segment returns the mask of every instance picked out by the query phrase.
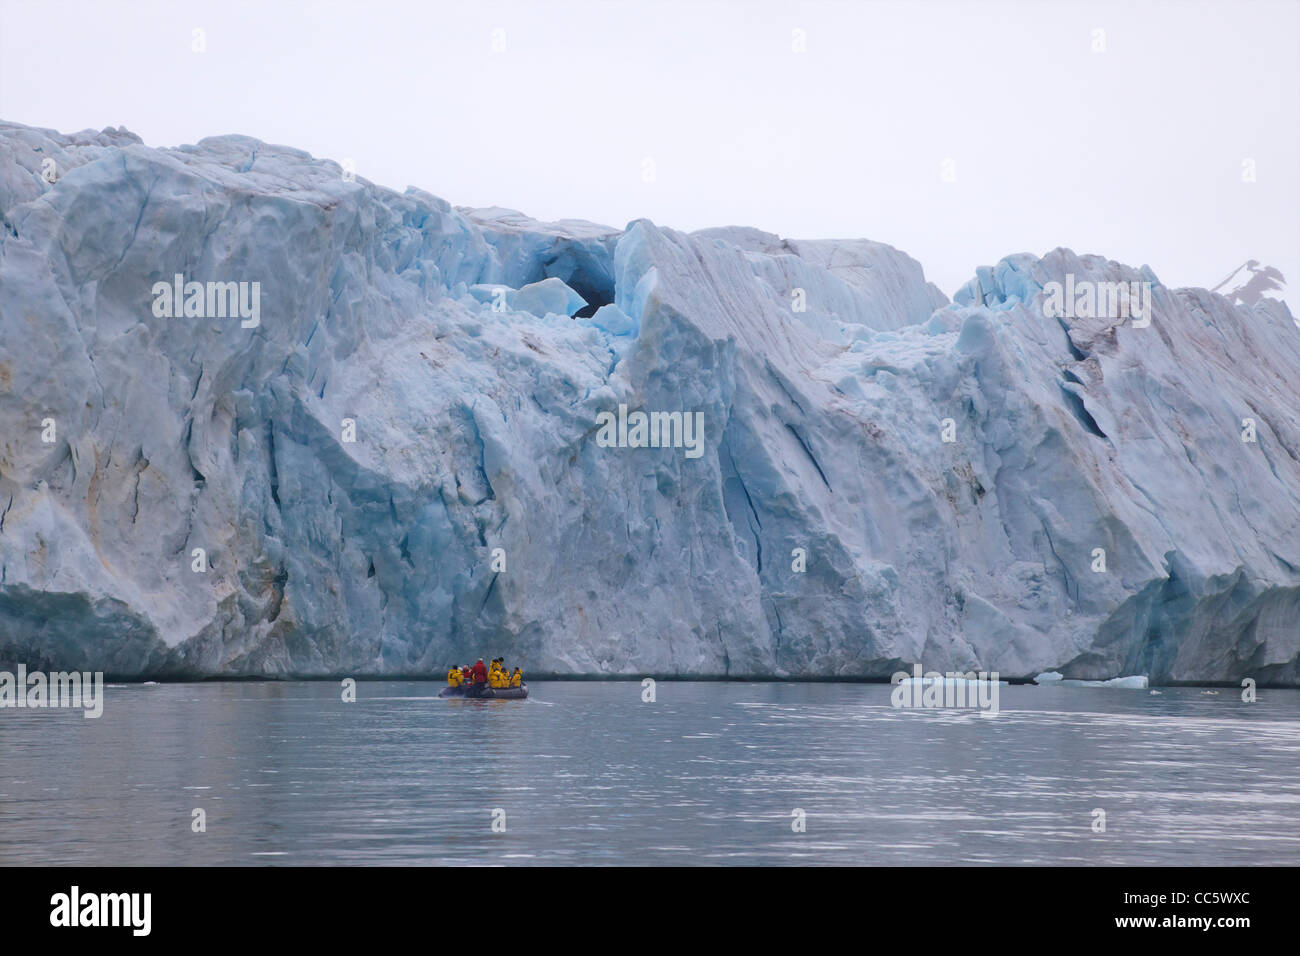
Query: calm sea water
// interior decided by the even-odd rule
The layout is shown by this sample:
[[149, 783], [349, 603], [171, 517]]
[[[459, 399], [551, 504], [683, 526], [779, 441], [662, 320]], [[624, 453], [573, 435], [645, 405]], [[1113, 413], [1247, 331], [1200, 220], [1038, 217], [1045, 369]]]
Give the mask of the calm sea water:
[[[338, 683], [109, 685], [103, 718], [86, 720], [79, 711], [0, 711], [0, 863], [155, 864], [1300, 864], [1300, 691], [1265, 691], [1250, 705], [1232, 689], [1139, 691], [1059, 687], [1001, 687], [1001, 715], [991, 720], [963, 711], [899, 711], [889, 706], [889, 685], [659, 682], [656, 703], [642, 703], [640, 683], [551, 682], [534, 684], [528, 701], [437, 700], [438, 683], [361, 682], [356, 703], [343, 703]], [[206, 833], [191, 832], [193, 809], [206, 811]], [[1092, 832], [1094, 807], [1106, 811], [1106, 832]], [[806, 833], [792, 832], [795, 808], [806, 813]], [[504, 811], [505, 833], [493, 833], [493, 810]]]

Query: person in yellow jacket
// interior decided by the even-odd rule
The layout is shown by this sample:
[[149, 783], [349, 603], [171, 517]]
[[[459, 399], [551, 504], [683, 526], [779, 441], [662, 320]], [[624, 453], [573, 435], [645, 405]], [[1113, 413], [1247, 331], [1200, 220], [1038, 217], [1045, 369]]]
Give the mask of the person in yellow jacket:
[[449, 670], [447, 676], [448, 687], [458, 687], [462, 686], [463, 681], [461, 669], [456, 666], [452, 666]]
[[521, 687], [522, 683], [522, 672], [520, 668], [516, 666], [510, 678], [509, 686], [513, 688]]
[[507, 680], [500, 665], [500, 659], [493, 659], [489, 675], [489, 686], [493, 688], [504, 688], [507, 684]]

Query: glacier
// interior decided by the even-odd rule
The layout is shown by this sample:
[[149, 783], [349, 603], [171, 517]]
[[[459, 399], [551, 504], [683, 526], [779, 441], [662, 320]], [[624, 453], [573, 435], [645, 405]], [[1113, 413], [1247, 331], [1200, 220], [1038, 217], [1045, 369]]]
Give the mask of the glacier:
[[[641, 218], [619, 229], [573, 220], [541, 223], [513, 210], [460, 208], [419, 189], [387, 190], [298, 150], [228, 135], [173, 149], [151, 148], [123, 128], [69, 134], [0, 122], [0, 666], [103, 671], [117, 678], [428, 676], [469, 658], [505, 655], [535, 676], [886, 679], [896, 670], [991, 671], [1015, 680], [1053, 671], [1072, 681], [1146, 675], [1152, 684], [1254, 680], [1265, 687], [1300, 684], [1300, 331], [1284, 302], [1266, 297], [1249, 306], [1203, 290], [1166, 288], [1152, 271], [1062, 249], [982, 266], [950, 302], [905, 253], [869, 240], [795, 241], [741, 226], [682, 233]], [[1065, 280], [1147, 284], [1153, 321], [1045, 316], [1043, 287]], [[622, 405], [647, 413], [703, 413], [704, 454], [692, 459], [672, 443], [598, 445], [598, 418]], [[171, 318], [155, 315], [153, 288], [177, 277], [202, 284], [257, 283], [261, 318], [253, 328], [196, 300]]]

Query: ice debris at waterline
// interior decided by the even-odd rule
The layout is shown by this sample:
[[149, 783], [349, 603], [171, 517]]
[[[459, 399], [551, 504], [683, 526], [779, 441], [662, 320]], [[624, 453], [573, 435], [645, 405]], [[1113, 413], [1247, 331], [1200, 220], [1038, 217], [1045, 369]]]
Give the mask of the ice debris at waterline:
[[1041, 686], [1063, 686], [1096, 687], [1123, 689], [1148, 689], [1148, 678], [1144, 675], [1127, 675], [1104, 680], [1090, 680], [1064, 679], [1060, 673], [1050, 672], [1037, 675], [1033, 682]]
[[[1150, 271], [1060, 249], [980, 268], [951, 304], [906, 254], [871, 240], [793, 241], [744, 227], [682, 233], [639, 219], [621, 230], [573, 221], [542, 223], [505, 209], [458, 209], [422, 190], [387, 191], [299, 151], [229, 135], [174, 149], [151, 149], [123, 129], [67, 135], [3, 123], [0, 153], [0, 662], [132, 676], [432, 674], [488, 645], [542, 674], [878, 677], [906, 667], [1093, 680], [1143, 673], [1153, 682], [1255, 680], [1296, 685], [1300, 637], [1300, 333], [1284, 303], [1266, 298], [1249, 308], [1201, 289], [1169, 289]], [[1150, 293], [1150, 319], [1106, 318], [1134, 287]], [[1071, 302], [1045, 316], [1043, 286], [1069, 283]], [[703, 421], [702, 454], [689, 456], [680, 425]], [[610, 415], [626, 426], [595, 440]]]

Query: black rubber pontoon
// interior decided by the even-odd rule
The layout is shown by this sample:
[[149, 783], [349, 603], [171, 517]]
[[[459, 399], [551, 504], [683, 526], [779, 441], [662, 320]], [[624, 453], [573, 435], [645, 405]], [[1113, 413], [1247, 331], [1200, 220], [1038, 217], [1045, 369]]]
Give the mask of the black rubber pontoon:
[[441, 698], [494, 699], [525, 699], [528, 695], [527, 683], [519, 687], [499, 688], [492, 688], [486, 684], [466, 685], [455, 687], [447, 686], [437, 695]]

